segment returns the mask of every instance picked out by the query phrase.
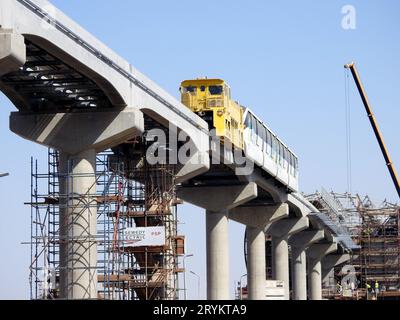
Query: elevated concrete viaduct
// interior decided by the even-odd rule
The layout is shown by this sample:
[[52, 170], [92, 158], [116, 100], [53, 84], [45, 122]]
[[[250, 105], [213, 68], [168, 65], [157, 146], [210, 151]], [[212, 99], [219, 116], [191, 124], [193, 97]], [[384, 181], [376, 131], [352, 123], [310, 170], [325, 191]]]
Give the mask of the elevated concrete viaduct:
[[[63, 240], [60, 246], [60, 276], [61, 296], [65, 299], [96, 299], [97, 276], [96, 271], [96, 210], [95, 156], [98, 152], [131, 141], [150, 128], [145, 128], [145, 118], [171, 131], [185, 132], [196, 150], [189, 162], [179, 164], [178, 176], [178, 194], [182, 199], [206, 210], [207, 268], [207, 299], [229, 299], [228, 218], [243, 224], [247, 227], [249, 260], [248, 269], [249, 299], [265, 299], [265, 233], [273, 236], [274, 276], [286, 282], [285, 297], [289, 299], [289, 244], [292, 248], [294, 299], [306, 299], [306, 253], [310, 259], [311, 298], [319, 299], [321, 270], [335, 248], [335, 239], [327, 237], [323, 220], [319, 226], [308, 219], [309, 214], [317, 212], [300, 194], [292, 194], [279, 182], [258, 168], [246, 174], [236, 174], [236, 167], [230, 162], [234, 157], [233, 152], [211, 142], [207, 123], [81, 27], [45, 0], [1, 0], [0, 5], [0, 90], [10, 99], [17, 109], [10, 117], [10, 127], [13, 132], [28, 140], [60, 151], [60, 232]], [[215, 164], [211, 156], [218, 148], [222, 148], [219, 159], [221, 164]]]

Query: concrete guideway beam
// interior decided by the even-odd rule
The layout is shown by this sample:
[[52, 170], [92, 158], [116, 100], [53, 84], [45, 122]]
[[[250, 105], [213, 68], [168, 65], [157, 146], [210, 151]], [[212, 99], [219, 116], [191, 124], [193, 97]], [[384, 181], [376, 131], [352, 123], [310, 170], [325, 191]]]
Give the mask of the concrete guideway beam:
[[[205, 121], [192, 112], [175, 98], [135, 68], [124, 59], [46, 0], [1, 0], [0, 5], [0, 29], [7, 30], [12, 30], [19, 34], [19, 38], [24, 38], [65, 63], [73, 69], [95, 82], [110, 100], [114, 107], [132, 107], [144, 113], [165, 124], [172, 123], [190, 135], [196, 146], [202, 152], [209, 152], [208, 126]], [[18, 93], [14, 92], [12, 101], [18, 101]], [[17, 61], [24, 61], [19, 54], [11, 56], [18, 57]], [[6, 42], [0, 44], [5, 47]], [[23, 44], [23, 40], [18, 42]]]
[[284, 300], [290, 300], [290, 295], [289, 258], [288, 239], [292, 235], [305, 230], [309, 228], [309, 220], [305, 217], [301, 217], [299, 218], [289, 218], [280, 220], [267, 226], [265, 230], [267, 234], [272, 236], [272, 267], [273, 279], [283, 281], [285, 293]]
[[317, 243], [312, 245], [308, 248], [306, 253], [308, 260], [308, 274], [309, 292], [309, 296], [310, 300], [322, 300], [322, 270], [321, 261], [324, 256], [337, 251], [338, 248], [337, 243]]
[[0, 29], [0, 77], [11, 72], [18, 71], [18, 69], [24, 65], [26, 61], [26, 48], [23, 36], [15, 33], [10, 29]]
[[[296, 213], [300, 216], [305, 217], [310, 213], [312, 212], [311, 207], [312, 209], [312, 204], [305, 205], [309, 202], [300, 194], [296, 193], [294, 194], [288, 194], [287, 197], [287, 201], [291, 207], [295, 209]], [[319, 210], [315, 209], [316, 213]]]

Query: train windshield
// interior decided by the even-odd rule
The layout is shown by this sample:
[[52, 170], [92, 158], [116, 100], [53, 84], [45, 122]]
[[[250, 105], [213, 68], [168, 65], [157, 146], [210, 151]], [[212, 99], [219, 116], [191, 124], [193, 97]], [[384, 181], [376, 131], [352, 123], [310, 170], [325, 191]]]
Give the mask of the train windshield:
[[223, 86], [209, 86], [209, 91], [211, 95], [221, 95], [223, 92]]
[[195, 86], [188, 86], [183, 88], [183, 93], [196, 93], [197, 89], [197, 87]]

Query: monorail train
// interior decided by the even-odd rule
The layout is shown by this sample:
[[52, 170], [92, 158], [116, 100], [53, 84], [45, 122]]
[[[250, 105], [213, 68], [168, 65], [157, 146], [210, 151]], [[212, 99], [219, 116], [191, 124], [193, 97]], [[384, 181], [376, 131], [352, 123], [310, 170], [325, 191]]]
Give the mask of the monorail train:
[[181, 84], [181, 95], [182, 103], [205, 120], [208, 123], [210, 130], [215, 128], [217, 136], [223, 141], [229, 140], [235, 148], [243, 150], [245, 156], [252, 160], [257, 166], [261, 168], [284, 185], [291, 191], [298, 192], [298, 158], [251, 110], [240, 105], [231, 99], [231, 89], [224, 80], [218, 79], [206, 79], [185, 80]]

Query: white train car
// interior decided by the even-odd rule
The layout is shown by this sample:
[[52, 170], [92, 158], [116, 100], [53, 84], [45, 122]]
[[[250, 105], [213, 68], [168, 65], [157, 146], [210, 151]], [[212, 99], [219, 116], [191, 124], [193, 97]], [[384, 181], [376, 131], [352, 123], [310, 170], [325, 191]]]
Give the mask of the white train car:
[[298, 192], [298, 157], [262, 122], [250, 109], [246, 108], [244, 114], [244, 124], [245, 128], [244, 133], [244, 151], [246, 156], [253, 161], [258, 166], [263, 169], [269, 174], [283, 184], [288, 187], [288, 189], [294, 192]]

